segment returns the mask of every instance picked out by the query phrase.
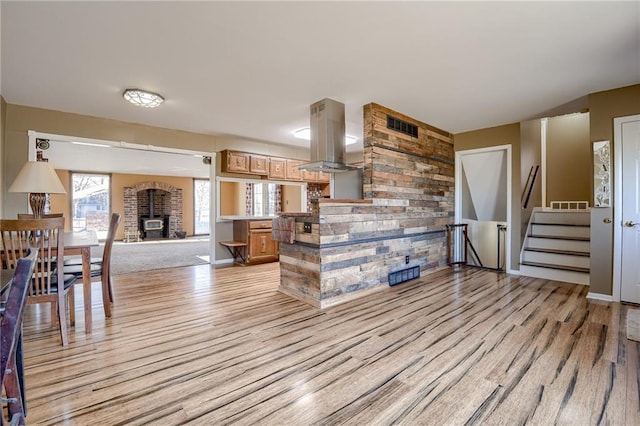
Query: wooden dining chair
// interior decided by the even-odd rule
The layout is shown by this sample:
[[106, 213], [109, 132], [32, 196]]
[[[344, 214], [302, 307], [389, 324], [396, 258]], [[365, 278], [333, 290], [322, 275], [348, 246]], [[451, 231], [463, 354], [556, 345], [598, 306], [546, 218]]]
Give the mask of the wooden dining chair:
[[19, 259], [25, 257], [30, 247], [37, 251], [37, 259], [27, 298], [27, 304], [44, 303], [50, 303], [52, 326], [58, 322], [63, 346], [68, 345], [68, 336], [66, 316], [67, 308], [67, 297], [69, 301], [69, 313], [71, 324], [75, 323], [74, 293], [70, 290], [77, 279], [75, 275], [70, 274], [64, 275], [62, 266], [56, 268], [56, 262], [50, 260], [55, 258], [62, 259], [64, 255], [64, 217], [59, 218], [0, 220], [0, 233], [3, 250], [2, 258], [3, 268], [10, 269], [15, 269]]
[[[17, 216], [18, 219], [35, 219], [35, 217], [33, 214], [23, 213], [18, 213]], [[41, 218], [56, 218], [63, 217], [63, 213], [51, 213], [47, 214], [43, 214]]]
[[[35, 267], [37, 251], [33, 250], [26, 258], [19, 259], [13, 277], [8, 285], [8, 295], [0, 310], [0, 315], [2, 319], [0, 327], [0, 394], [4, 388], [6, 399], [10, 424], [25, 424], [26, 407], [22, 363], [21, 343], [22, 335], [22, 325], [29, 284]], [[4, 410], [0, 419], [0, 425], [4, 425]]]
[[[102, 296], [104, 311], [107, 318], [111, 317], [111, 309], [113, 305], [113, 299], [112, 280], [110, 268], [112, 249], [117, 229], [121, 219], [121, 215], [117, 213], [113, 213], [111, 218], [107, 236], [104, 247], [102, 259], [95, 261], [92, 257], [91, 270], [91, 277], [101, 277]], [[82, 260], [78, 258], [64, 259], [64, 274], [73, 274], [78, 277], [82, 277]]]

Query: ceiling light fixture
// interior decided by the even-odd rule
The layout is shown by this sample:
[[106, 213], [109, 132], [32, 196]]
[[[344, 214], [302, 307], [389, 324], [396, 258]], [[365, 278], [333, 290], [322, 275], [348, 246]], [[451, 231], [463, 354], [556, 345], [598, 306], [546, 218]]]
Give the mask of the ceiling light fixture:
[[300, 129], [295, 131], [293, 136], [299, 139], [310, 140], [311, 133], [310, 132], [310, 128], [302, 128]]
[[146, 108], [154, 108], [160, 105], [164, 100], [162, 96], [158, 94], [139, 89], [126, 89], [123, 93], [123, 97], [128, 101], [134, 105]]
[[[297, 130], [293, 133], [296, 138], [307, 140], [310, 140], [310, 128], [302, 128], [298, 130]], [[349, 145], [353, 144], [357, 142], [357, 138], [349, 135], [346, 135], [345, 140], [345, 145]]]

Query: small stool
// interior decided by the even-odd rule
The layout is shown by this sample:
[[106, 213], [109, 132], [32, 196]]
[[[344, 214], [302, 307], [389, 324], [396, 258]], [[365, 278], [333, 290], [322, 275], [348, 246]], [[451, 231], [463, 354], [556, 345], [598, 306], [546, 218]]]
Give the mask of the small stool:
[[[232, 256], [233, 256], [234, 262], [243, 264], [246, 264], [246, 251], [247, 243], [238, 241], [220, 241], [219, 244], [224, 245]], [[242, 261], [240, 263], [238, 260], [239, 257]]]

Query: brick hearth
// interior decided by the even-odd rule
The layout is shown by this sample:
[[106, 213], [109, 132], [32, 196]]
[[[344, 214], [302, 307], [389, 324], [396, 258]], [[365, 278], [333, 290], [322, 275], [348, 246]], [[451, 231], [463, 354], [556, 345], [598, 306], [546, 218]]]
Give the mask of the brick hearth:
[[169, 215], [169, 227], [168, 234], [169, 238], [175, 238], [175, 231], [181, 231], [183, 224], [182, 201], [182, 189], [176, 188], [171, 185], [160, 182], [144, 182], [131, 187], [124, 187], [124, 227], [125, 235], [135, 235], [136, 232], [141, 231], [140, 226], [140, 216], [149, 214], [149, 206], [148, 189], [156, 189], [156, 200], [154, 204], [154, 208], [157, 215]]

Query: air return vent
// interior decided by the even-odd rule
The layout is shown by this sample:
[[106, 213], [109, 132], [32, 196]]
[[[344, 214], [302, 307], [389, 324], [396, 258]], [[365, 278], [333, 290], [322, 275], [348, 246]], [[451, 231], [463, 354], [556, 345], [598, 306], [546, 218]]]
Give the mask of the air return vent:
[[418, 137], [418, 128], [417, 126], [391, 116], [387, 116], [387, 128], [409, 135], [413, 137]]
[[390, 286], [392, 286], [417, 278], [419, 278], [420, 274], [420, 266], [415, 266], [410, 268], [393, 272], [388, 275], [388, 281]]

